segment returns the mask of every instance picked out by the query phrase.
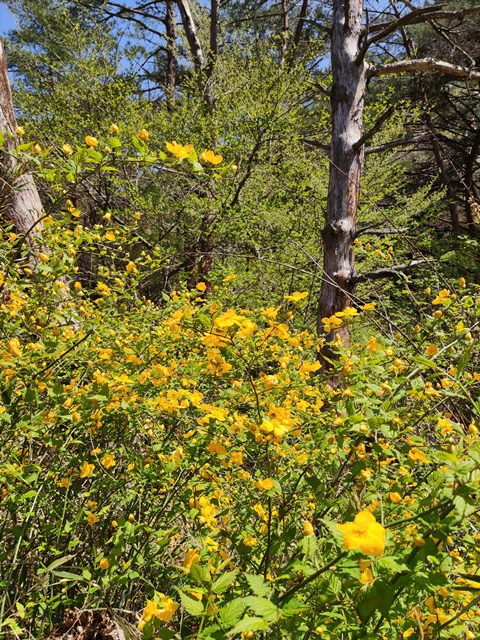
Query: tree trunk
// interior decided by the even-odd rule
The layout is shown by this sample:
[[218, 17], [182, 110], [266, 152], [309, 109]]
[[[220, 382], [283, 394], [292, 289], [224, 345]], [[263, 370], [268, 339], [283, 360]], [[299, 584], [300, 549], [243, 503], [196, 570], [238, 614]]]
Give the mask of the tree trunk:
[[18, 164], [9, 152], [15, 145], [15, 130], [17, 126], [8, 76], [6, 60], [2, 42], [0, 38], [0, 130], [4, 136], [5, 140], [0, 162], [0, 174], [2, 178], [1, 197], [5, 204], [6, 210], [6, 217], [14, 223], [17, 233], [25, 236], [27, 241], [31, 246], [41, 235], [41, 219], [43, 208], [33, 178], [29, 172], [16, 177]]
[[431, 135], [432, 146], [436, 163], [438, 168], [441, 180], [446, 189], [452, 229], [453, 235], [458, 235], [460, 231], [459, 215], [454, 190], [448, 175], [443, 158], [441, 147], [438, 140], [438, 135], [431, 117], [427, 111], [426, 118], [426, 123]]
[[173, 0], [166, 0], [166, 19], [165, 23], [167, 47], [167, 66], [166, 89], [166, 94], [167, 108], [169, 112], [173, 111], [175, 103], [176, 79], [176, 72], [177, 66], [175, 44], [176, 37], [175, 28], [175, 21], [174, 4]]
[[465, 210], [468, 226], [470, 236], [474, 237], [478, 237], [478, 232], [475, 222], [472, 203], [473, 204], [475, 197], [474, 170], [475, 162], [480, 150], [480, 129], [476, 134], [469, 154], [467, 160], [465, 170], [465, 177], [464, 181], [465, 185]]
[[[363, 145], [356, 145], [362, 136], [364, 101], [366, 86], [366, 76], [363, 56], [359, 56], [361, 45], [363, 0], [333, 0], [334, 16], [331, 50], [332, 72], [333, 79], [331, 100], [332, 122], [332, 134], [329, 184], [325, 225], [323, 231], [324, 269], [318, 310], [317, 331], [323, 336], [322, 318], [329, 317], [350, 306], [355, 273], [353, 243], [355, 235], [361, 176], [364, 162]], [[348, 327], [343, 326], [336, 332], [330, 332], [327, 336], [327, 346], [321, 354], [321, 360], [332, 355], [328, 345], [338, 334], [345, 346], [349, 343]]]
[[[206, 68], [205, 100], [209, 111], [213, 113], [215, 109], [215, 100], [213, 82], [213, 75], [218, 53], [219, 19], [219, 9], [220, 7], [219, 0], [211, 0], [210, 23], [210, 32], [209, 45], [208, 62]], [[214, 138], [211, 146], [215, 146], [216, 142], [215, 138]]]

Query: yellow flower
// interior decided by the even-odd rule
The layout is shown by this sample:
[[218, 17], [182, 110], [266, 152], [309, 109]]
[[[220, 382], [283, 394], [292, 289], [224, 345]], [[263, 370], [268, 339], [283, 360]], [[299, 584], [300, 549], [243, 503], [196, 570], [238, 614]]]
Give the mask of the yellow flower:
[[86, 512], [86, 514], [85, 519], [90, 526], [93, 527], [93, 525], [99, 522], [99, 519], [97, 515], [93, 512], [88, 511], [90, 512]]
[[203, 282], [199, 282], [198, 284], [197, 282], [196, 288], [198, 291], [203, 292], [207, 289], [207, 285]]
[[227, 451], [224, 446], [219, 443], [218, 441], [214, 440], [207, 445], [206, 449], [209, 453], [219, 455], [227, 455]]
[[115, 466], [116, 465], [116, 461], [114, 455], [107, 453], [102, 457], [101, 462], [101, 464], [106, 468], [110, 468]]
[[233, 309], [228, 309], [226, 312], [216, 318], [214, 322], [215, 326], [220, 329], [223, 330], [230, 328], [235, 325], [240, 326], [244, 323], [245, 317], [237, 314]]
[[223, 160], [223, 156], [219, 154], [217, 156], [213, 151], [209, 150], [205, 150], [200, 156], [200, 160], [204, 161], [202, 162], [207, 162], [214, 165], [220, 164]]
[[448, 299], [451, 294], [452, 293], [448, 290], [444, 289], [439, 292], [439, 293], [437, 297], [432, 300], [432, 304], [435, 305], [443, 305]]
[[351, 306], [346, 308], [342, 311], [336, 313], [335, 315], [338, 317], [353, 317], [357, 315], [358, 315], [358, 310], [354, 307]]
[[159, 594], [161, 608], [159, 608], [159, 602], [148, 600], [141, 617], [141, 622], [147, 623], [154, 617], [164, 622], [169, 623], [179, 606], [175, 604], [172, 599], [166, 596], [162, 593]]
[[248, 535], [243, 539], [243, 543], [244, 545], [252, 547], [257, 545], [258, 544], [257, 540], [254, 536]]
[[438, 349], [435, 344], [431, 343], [427, 346], [427, 347], [425, 351], [427, 355], [432, 356], [436, 355], [438, 353]]
[[65, 155], [69, 155], [73, 154], [73, 149], [70, 144], [65, 144], [62, 146], [62, 150]]
[[410, 638], [413, 634], [415, 631], [415, 630], [412, 626], [402, 633], [402, 638]]
[[327, 334], [334, 330], [339, 328], [343, 323], [342, 319], [337, 317], [338, 316], [334, 315], [330, 317], [326, 317], [322, 318], [322, 322], [324, 326], [324, 330]]
[[267, 491], [273, 488], [274, 486], [274, 481], [270, 478], [266, 478], [266, 479], [255, 481], [254, 484], [256, 487], [263, 491]]
[[8, 343], [8, 351], [12, 356], [16, 357], [20, 356], [22, 352], [20, 340], [17, 338], [12, 338]]
[[86, 136], [85, 138], [85, 142], [89, 147], [94, 148], [98, 145], [98, 141], [95, 137], [91, 136]]
[[243, 453], [239, 451], [233, 451], [231, 455], [231, 459], [232, 463], [239, 466], [243, 464]]
[[138, 270], [134, 262], [131, 261], [127, 263], [126, 267], [126, 271], [129, 273], [137, 273], [138, 271]]
[[109, 563], [108, 559], [104, 557], [99, 561], [99, 565], [102, 570], [107, 570], [109, 567]]
[[145, 141], [149, 139], [149, 132], [145, 129], [143, 128], [139, 131], [138, 136], [141, 140]]
[[308, 297], [309, 293], [308, 291], [300, 292], [297, 291], [289, 295], [284, 296], [285, 300], [293, 302], [297, 302]]
[[215, 348], [209, 351], [207, 355], [208, 361], [206, 366], [206, 370], [213, 375], [217, 376], [221, 376], [229, 371], [233, 368], [232, 365], [225, 361], [221, 354], [219, 350]]
[[183, 146], [175, 141], [170, 142], [172, 143], [166, 143], [166, 147], [168, 151], [180, 159], [187, 158], [189, 154], [193, 149], [193, 145], [187, 145]]
[[49, 257], [47, 254], [43, 253], [39, 253], [38, 256], [38, 257], [41, 261], [41, 262], [45, 263], [49, 261]]
[[308, 536], [313, 535], [314, 532], [314, 528], [311, 522], [307, 521], [304, 521], [303, 526], [303, 532], [305, 536]]
[[376, 337], [371, 337], [373, 338], [370, 338], [366, 345], [367, 350], [371, 353], [379, 349], [380, 345], [377, 340]]
[[183, 561], [183, 565], [186, 569], [190, 569], [192, 565], [193, 565], [199, 562], [200, 558], [200, 554], [199, 554], [197, 549], [189, 549], [187, 552]]
[[113, 123], [112, 123], [109, 128], [109, 131], [113, 134], [118, 134], [119, 132], [119, 128], [117, 124]]
[[91, 464], [87, 462], [84, 462], [80, 467], [80, 478], [85, 478], [90, 477], [93, 475], [94, 467], [95, 469], [94, 464]]
[[108, 295], [110, 294], [110, 288], [106, 284], [102, 282], [98, 282], [97, 285], [97, 290], [101, 292], [103, 296], [103, 294]]
[[20, 137], [24, 136], [25, 132], [25, 131], [24, 127], [20, 126], [17, 126], [14, 132], [14, 133]]
[[354, 521], [337, 525], [337, 527], [344, 535], [344, 545], [347, 551], [353, 549], [358, 550], [367, 555], [379, 556], [383, 554], [385, 547], [385, 528], [379, 523], [377, 523], [375, 518], [371, 512], [367, 510], [363, 510], [356, 515]]
[[372, 572], [369, 568], [366, 568], [365, 570], [361, 572], [360, 578], [360, 582], [363, 584], [369, 584], [373, 582], [374, 578]]
[[398, 503], [402, 502], [402, 498], [400, 494], [396, 492], [390, 492], [389, 496], [391, 501], [395, 504], [400, 504]]
[[419, 462], [427, 464], [431, 462], [426, 457], [425, 453], [421, 450], [415, 447], [414, 447], [409, 451], [408, 455], [411, 460], [415, 462]]

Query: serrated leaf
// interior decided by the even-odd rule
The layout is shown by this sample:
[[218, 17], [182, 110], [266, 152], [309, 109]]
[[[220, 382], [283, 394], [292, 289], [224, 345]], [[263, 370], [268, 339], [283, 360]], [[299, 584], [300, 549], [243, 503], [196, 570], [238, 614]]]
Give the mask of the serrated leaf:
[[378, 610], [384, 615], [386, 615], [394, 598], [394, 592], [390, 586], [385, 582], [379, 580], [374, 582], [372, 586], [366, 591], [364, 596], [358, 607], [358, 612], [362, 622], [367, 621], [374, 612]]
[[211, 575], [209, 571], [205, 569], [202, 565], [198, 564], [193, 564], [189, 572], [189, 575], [191, 579], [201, 583], [207, 582], [211, 582]]
[[228, 588], [235, 580], [239, 570], [234, 570], [225, 573], [219, 576], [215, 581], [212, 586], [212, 593], [220, 593]]
[[270, 590], [270, 585], [266, 582], [262, 576], [251, 574], [245, 574], [245, 577], [250, 587], [254, 594], [261, 597], [266, 595]]
[[258, 617], [251, 617], [247, 616], [238, 622], [232, 630], [227, 634], [230, 636], [250, 631], [265, 630], [269, 626], [267, 621], [265, 619]]
[[184, 593], [180, 592], [181, 603], [183, 607], [190, 615], [195, 616], [199, 616], [203, 613], [204, 609], [203, 603], [199, 601], [188, 596]]
[[401, 572], [406, 571], [410, 571], [409, 567], [403, 563], [399, 563], [397, 559], [393, 556], [383, 556], [378, 559], [377, 564], [378, 568], [383, 568], [393, 573]]
[[112, 149], [120, 147], [122, 144], [121, 140], [117, 137], [109, 137], [108, 140], [109, 145]]
[[219, 612], [219, 618], [226, 626], [230, 627], [237, 623], [237, 622], [243, 614], [247, 606], [243, 598], [237, 598], [227, 603]]
[[286, 603], [282, 605], [281, 610], [281, 617], [285, 618], [290, 617], [296, 615], [301, 612], [309, 609], [308, 605], [294, 598], [290, 598]]
[[279, 611], [276, 605], [268, 599], [256, 596], [249, 596], [243, 599], [246, 602], [247, 608], [251, 609], [257, 616], [260, 616], [270, 621], [276, 620], [279, 616]]

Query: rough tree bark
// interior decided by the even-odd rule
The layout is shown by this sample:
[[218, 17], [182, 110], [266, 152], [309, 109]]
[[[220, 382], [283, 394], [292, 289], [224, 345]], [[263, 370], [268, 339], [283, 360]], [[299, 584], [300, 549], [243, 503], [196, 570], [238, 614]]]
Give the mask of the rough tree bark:
[[167, 47], [167, 66], [166, 89], [166, 94], [167, 108], [170, 112], [174, 110], [175, 100], [177, 63], [176, 56], [176, 48], [175, 44], [176, 38], [175, 23], [174, 0], [166, 0], [166, 15], [165, 24]]
[[[318, 333], [323, 334], [322, 317], [329, 317], [351, 305], [352, 282], [355, 275], [353, 241], [355, 237], [361, 175], [364, 161], [363, 145], [358, 145], [363, 133], [363, 115], [366, 84], [366, 72], [363, 58], [357, 62], [361, 49], [363, 0], [333, 0], [333, 28], [331, 45], [332, 79], [331, 107], [332, 113], [332, 139], [330, 159], [330, 172], [325, 225], [322, 232], [324, 253], [322, 286], [319, 303], [317, 325]], [[327, 342], [332, 341], [338, 334], [344, 344], [348, 344], [348, 329], [342, 326], [337, 333], [331, 332], [327, 335]], [[331, 356], [328, 346], [321, 354], [322, 360]]]
[[[333, 23], [331, 33], [331, 55], [332, 83], [331, 100], [332, 138], [330, 150], [330, 171], [325, 225], [322, 232], [324, 256], [323, 273], [317, 319], [317, 330], [320, 335], [324, 335], [322, 319], [344, 310], [351, 305], [355, 283], [361, 281], [355, 271], [353, 243], [355, 237], [361, 177], [364, 161], [364, 144], [376, 127], [363, 135], [363, 114], [367, 79], [377, 76], [419, 71], [438, 72], [475, 81], [480, 81], [480, 70], [469, 68], [430, 58], [404, 60], [368, 67], [364, 60], [369, 47], [399, 29], [411, 24], [416, 24], [433, 19], [464, 19], [466, 11], [445, 11], [439, 6], [417, 8], [411, 7], [410, 13], [387, 23], [370, 24], [362, 28], [363, 0], [332, 0], [333, 10]], [[344, 345], [348, 344], [349, 338], [348, 327], [342, 326], [337, 330], [329, 332], [326, 337], [326, 343], [319, 356], [321, 362], [328, 368], [328, 362], [332, 357], [331, 343], [338, 336]], [[480, 6], [469, 8], [468, 15], [480, 13]]]
[[5, 138], [4, 145], [0, 160], [0, 196], [4, 203], [6, 211], [6, 218], [14, 223], [17, 233], [25, 236], [27, 242], [32, 246], [41, 235], [42, 231], [41, 219], [43, 210], [41, 201], [32, 176], [29, 172], [16, 176], [18, 165], [9, 152], [15, 145], [15, 131], [17, 124], [14, 112], [12, 97], [8, 76], [6, 60], [3, 44], [0, 38], [0, 130]]

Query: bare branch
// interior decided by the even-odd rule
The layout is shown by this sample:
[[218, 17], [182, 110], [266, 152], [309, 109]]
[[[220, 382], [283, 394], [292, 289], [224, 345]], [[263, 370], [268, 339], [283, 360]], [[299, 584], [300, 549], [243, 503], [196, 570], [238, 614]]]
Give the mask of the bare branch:
[[372, 138], [382, 127], [384, 123], [388, 120], [395, 111], [395, 107], [396, 106], [392, 105], [383, 113], [369, 130], [363, 134], [359, 140], [355, 144], [354, 142], [353, 148], [356, 150], [360, 149], [368, 139]]
[[370, 235], [379, 236], [390, 235], [409, 232], [410, 227], [398, 228], [374, 228], [367, 227], [360, 229], [356, 232], [355, 237], [357, 238], [362, 235]]
[[430, 20], [461, 20], [470, 15], [480, 13], [480, 6], [472, 7], [454, 11], [443, 10], [442, 5], [436, 5], [438, 6], [426, 7], [419, 9], [415, 9], [401, 18], [390, 22], [378, 23], [369, 25], [369, 32], [378, 34], [369, 40], [369, 45], [378, 40], [383, 38], [399, 28], [404, 26], [421, 23]]
[[429, 262], [426, 260], [412, 260], [411, 262], [393, 266], [389, 268], [383, 268], [362, 274], [360, 274], [350, 279], [351, 284], [357, 285], [356, 284], [370, 280], [378, 279], [402, 277], [403, 273], [407, 270]]
[[435, 71], [456, 77], [465, 78], [477, 81], [480, 81], [480, 70], [473, 69], [430, 58], [408, 60], [371, 66], [367, 73], [369, 78], [376, 76], [389, 75], [407, 72], [409, 73], [419, 71]]
[[301, 141], [310, 146], [321, 149], [329, 153], [330, 151], [330, 145], [328, 144], [323, 143], [319, 141], [308, 139], [301, 139], [303, 140]]
[[204, 56], [192, 14], [189, 2], [188, 0], [178, 0], [178, 5], [179, 7], [183, 25], [191, 53], [196, 69], [199, 70], [204, 66]]

